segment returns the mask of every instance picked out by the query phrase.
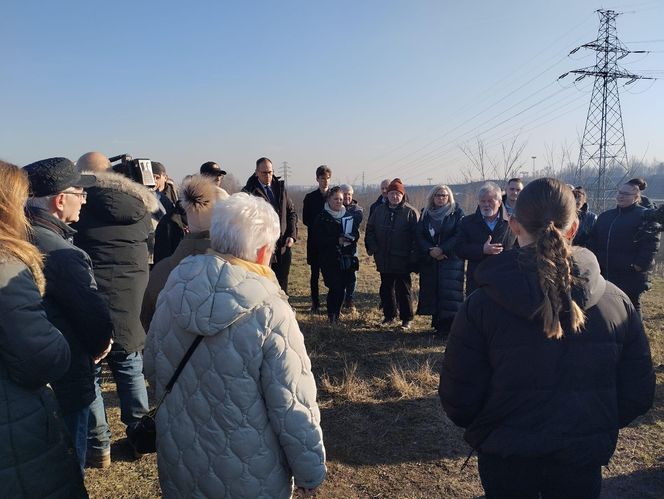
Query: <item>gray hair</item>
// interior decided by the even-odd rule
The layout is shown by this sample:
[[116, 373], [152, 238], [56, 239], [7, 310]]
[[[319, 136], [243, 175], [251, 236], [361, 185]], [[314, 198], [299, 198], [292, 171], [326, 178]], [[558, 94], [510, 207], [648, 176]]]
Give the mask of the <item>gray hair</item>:
[[256, 262], [257, 250], [266, 245], [273, 251], [280, 234], [280, 228], [278, 216], [273, 207], [267, 202], [261, 198], [244, 193], [237, 193], [217, 202], [213, 210], [212, 222], [210, 230], [211, 244], [212, 249], [221, 253], [229, 254], [247, 261]]
[[502, 190], [498, 185], [493, 182], [485, 182], [480, 188], [478, 192], [478, 198], [480, 198], [486, 194], [490, 194], [494, 196], [498, 201], [501, 201], [502, 194]]
[[339, 186], [343, 194], [344, 193], [354, 193], [353, 187], [351, 185], [347, 184], [342, 184]]
[[449, 195], [448, 200], [450, 204], [454, 204], [455, 202], [453, 193], [449, 186], [444, 184], [438, 184], [431, 189], [427, 196], [425, 204], [425, 209], [434, 209], [434, 195], [440, 190], [446, 190]]
[[26, 202], [26, 206], [34, 208], [40, 208], [50, 212], [51, 210], [51, 202], [55, 195], [47, 195], [49, 196], [37, 197], [29, 197]]

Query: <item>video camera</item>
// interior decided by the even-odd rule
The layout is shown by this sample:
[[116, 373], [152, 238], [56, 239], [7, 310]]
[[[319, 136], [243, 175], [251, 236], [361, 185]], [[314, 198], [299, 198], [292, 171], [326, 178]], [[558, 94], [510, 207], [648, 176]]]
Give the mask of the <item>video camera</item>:
[[150, 159], [133, 159], [131, 155], [127, 154], [123, 154], [109, 158], [113, 171], [120, 173], [138, 183], [151, 188], [156, 185], [152, 170], [152, 164]]

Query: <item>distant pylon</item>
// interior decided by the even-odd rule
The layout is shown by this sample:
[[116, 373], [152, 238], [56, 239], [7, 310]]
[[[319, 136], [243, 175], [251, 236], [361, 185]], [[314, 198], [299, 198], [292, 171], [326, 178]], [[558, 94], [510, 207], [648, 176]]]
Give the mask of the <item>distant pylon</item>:
[[618, 61], [631, 53], [643, 53], [647, 51], [630, 51], [617, 38], [616, 19], [620, 13], [612, 10], [598, 10], [600, 24], [597, 39], [572, 50], [569, 55], [573, 54], [581, 48], [587, 48], [597, 52], [595, 66], [570, 71], [560, 76], [559, 80], [571, 73], [579, 75], [574, 82], [578, 82], [587, 76], [594, 76], [595, 80], [579, 155], [576, 183], [585, 183], [588, 190], [594, 198], [593, 206], [600, 210], [605, 208], [608, 200], [612, 197], [618, 185], [630, 172], [625, 141], [618, 86], [618, 79], [628, 79], [626, 85], [640, 79], [651, 79], [626, 72], [619, 67]]
[[288, 177], [291, 172], [291, 168], [286, 160], [282, 164], [282, 171], [281, 171], [284, 182], [285, 185], [288, 186]]

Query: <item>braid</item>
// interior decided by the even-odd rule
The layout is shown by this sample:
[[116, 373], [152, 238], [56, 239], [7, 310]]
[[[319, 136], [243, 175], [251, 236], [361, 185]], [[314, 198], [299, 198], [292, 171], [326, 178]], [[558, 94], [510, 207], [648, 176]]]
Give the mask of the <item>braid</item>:
[[564, 335], [560, 319], [561, 312], [568, 310], [571, 330], [578, 334], [584, 322], [583, 312], [573, 300], [571, 294], [573, 278], [569, 244], [562, 236], [552, 220], [551, 221], [542, 228], [536, 243], [536, 262], [540, 286], [544, 295], [542, 303], [534, 314], [540, 315], [543, 321], [544, 331], [548, 338], [560, 339]]

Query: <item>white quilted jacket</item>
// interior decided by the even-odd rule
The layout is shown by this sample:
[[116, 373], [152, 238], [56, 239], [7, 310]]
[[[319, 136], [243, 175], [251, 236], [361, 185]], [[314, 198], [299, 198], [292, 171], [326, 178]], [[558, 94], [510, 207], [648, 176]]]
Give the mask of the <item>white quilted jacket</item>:
[[228, 262], [218, 255], [208, 254], [185, 258], [172, 272], [164, 289], [160, 294], [145, 348], [145, 372], [159, 399], [178, 364], [197, 335], [205, 335], [156, 415], [159, 479], [164, 497], [289, 498], [292, 492], [292, 475], [298, 487], [313, 488], [321, 484], [326, 474], [325, 457], [315, 383], [302, 335], [294, 313], [276, 282]]

